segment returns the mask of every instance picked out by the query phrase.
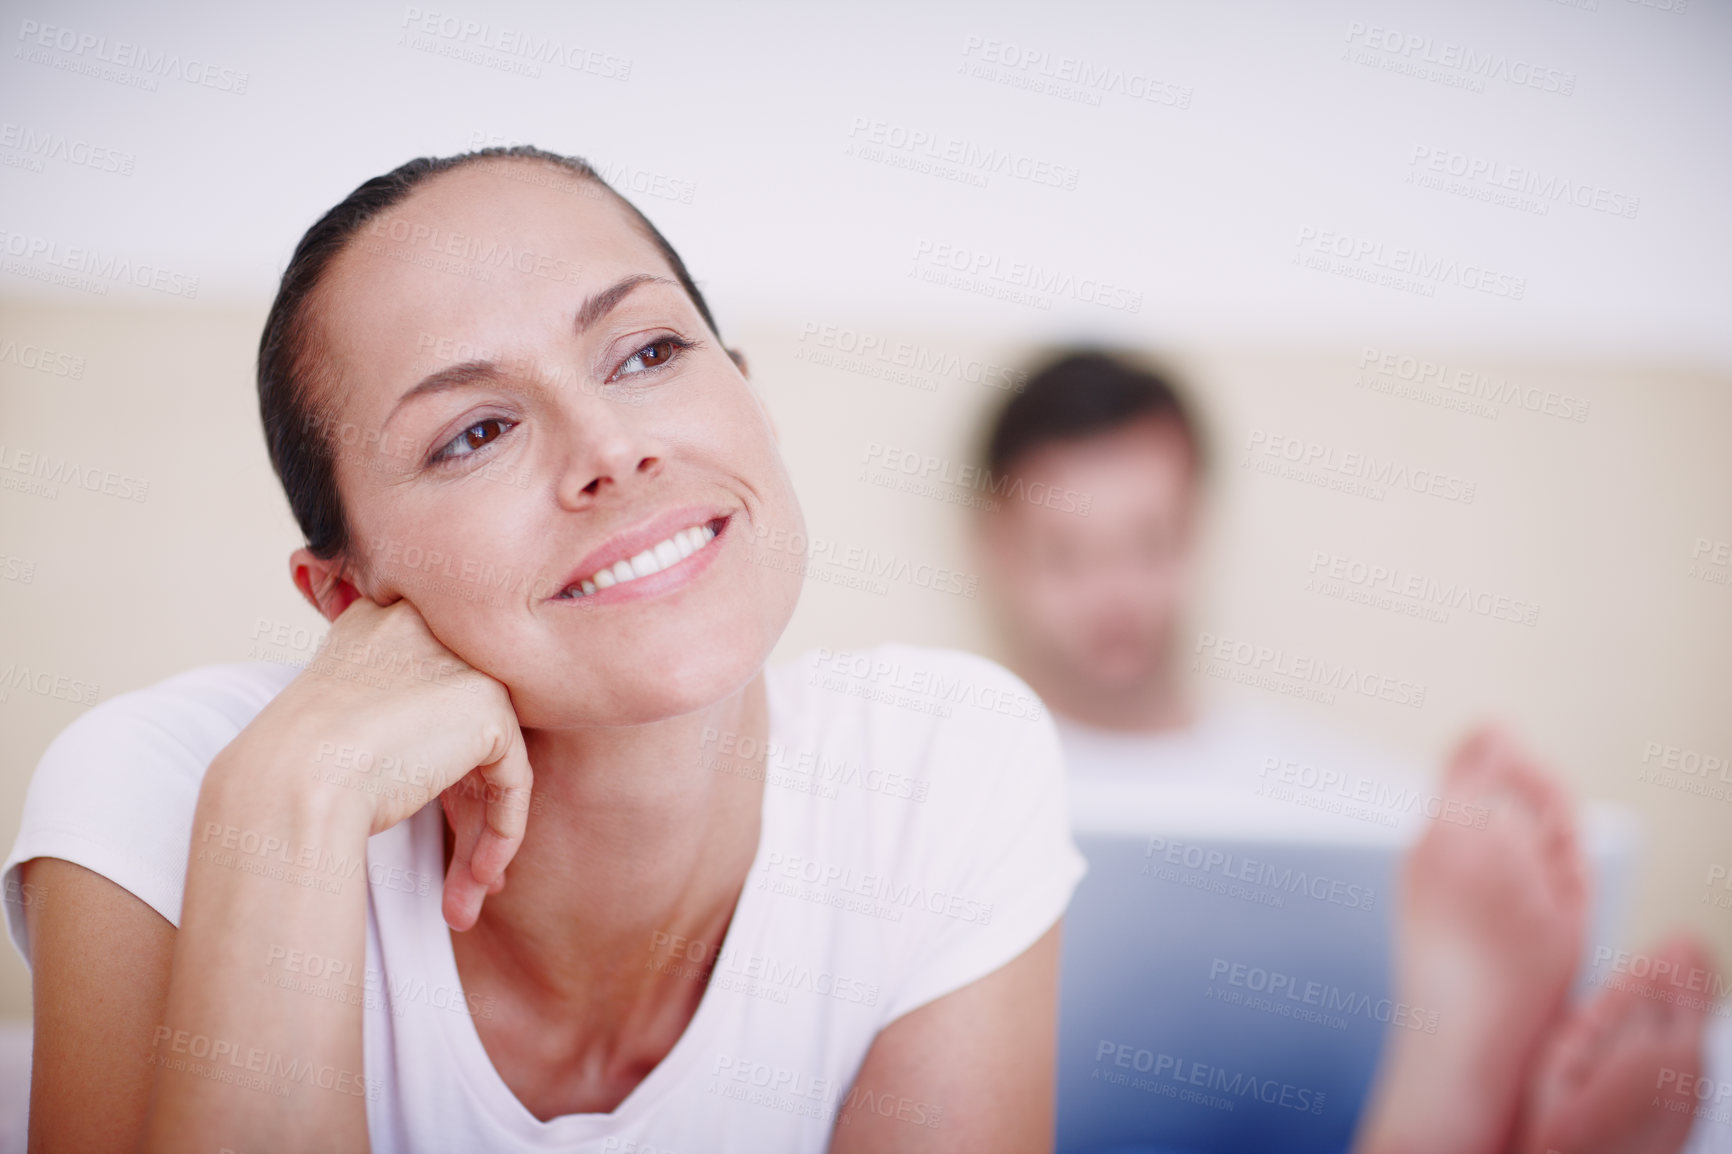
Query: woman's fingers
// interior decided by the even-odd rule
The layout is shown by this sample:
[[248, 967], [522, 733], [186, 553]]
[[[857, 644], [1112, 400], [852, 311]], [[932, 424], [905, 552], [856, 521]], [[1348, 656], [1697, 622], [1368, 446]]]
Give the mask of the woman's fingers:
[[[445, 919], [457, 931], [473, 927], [486, 896], [503, 888], [505, 869], [520, 847], [527, 823], [532, 777], [522, 735], [508, 690], [501, 683], [467, 664], [438, 640], [411, 601], [399, 600], [386, 607], [359, 597], [333, 623], [331, 638], [321, 656], [342, 676], [330, 684], [311, 685], [313, 708], [332, 717], [323, 730], [360, 735], [352, 744], [367, 749], [374, 764], [415, 765], [438, 794], [453, 833], [453, 854], [442, 894]], [[379, 790], [369, 793], [375, 834], [390, 828], [425, 804], [421, 796]]]
[[520, 732], [513, 730], [503, 756], [489, 764], [481, 765], [441, 796], [454, 833], [453, 857], [445, 881], [443, 908], [447, 924], [461, 932], [473, 926], [486, 896], [503, 888], [505, 869], [521, 845], [527, 823], [532, 776]]
[[521, 735], [515, 733], [506, 755], [498, 761], [477, 770], [486, 784], [483, 819], [471, 857], [471, 871], [477, 881], [485, 887], [502, 877], [505, 868], [521, 844], [527, 824], [532, 776]]
[[444, 793], [441, 800], [454, 834], [453, 854], [444, 883], [442, 911], [447, 924], [454, 930], [463, 931], [473, 927], [489, 889], [476, 879], [472, 871], [471, 862], [479, 828], [485, 823], [485, 803], [472, 796], [484, 789], [478, 777], [472, 774]]

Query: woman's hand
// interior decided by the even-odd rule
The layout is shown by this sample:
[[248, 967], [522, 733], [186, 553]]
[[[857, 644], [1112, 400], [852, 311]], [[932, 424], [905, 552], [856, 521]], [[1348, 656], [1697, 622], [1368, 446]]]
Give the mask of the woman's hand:
[[222, 759], [233, 766], [308, 765], [307, 787], [325, 793], [336, 806], [363, 810], [372, 834], [388, 830], [439, 796], [454, 832], [454, 851], [444, 885], [443, 912], [451, 928], [464, 931], [474, 924], [485, 896], [504, 886], [504, 870], [523, 840], [532, 781], [521, 731], [507, 690], [501, 683], [469, 666], [436, 639], [415, 607], [402, 599], [386, 607], [360, 597], [336, 618], [324, 645], [306, 670], [268, 705], [225, 752]]
[[[351, 885], [369, 836], [392, 827], [441, 795], [457, 835], [442, 897], [446, 921], [456, 930], [473, 926], [487, 892], [498, 887], [524, 833], [532, 778], [509, 693], [501, 684], [465, 664], [435, 639], [417, 610], [405, 600], [386, 606], [358, 598], [340, 613], [316, 659], [211, 761], [200, 789], [166, 997], [151, 1035], [154, 1073], [141, 1146], [152, 1153], [198, 1149], [367, 1149], [366, 1101], [378, 1091], [366, 1074], [361, 999], [313, 996], [272, 963], [289, 952], [322, 958], [331, 973], [362, 973], [365, 966], [369, 876]], [[209, 1077], [197, 1047], [260, 1061], [243, 1081]], [[280, 1069], [320, 1071], [311, 1081], [273, 1075], [271, 1061]]]

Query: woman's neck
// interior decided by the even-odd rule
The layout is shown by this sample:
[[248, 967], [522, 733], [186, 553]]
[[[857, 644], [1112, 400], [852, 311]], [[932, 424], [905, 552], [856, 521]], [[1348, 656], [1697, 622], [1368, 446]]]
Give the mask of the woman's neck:
[[583, 1026], [585, 1045], [603, 1049], [650, 1018], [679, 1017], [676, 1039], [697, 1004], [689, 978], [671, 978], [654, 964], [660, 948], [675, 937], [719, 947], [758, 846], [769, 716], [762, 673], [743, 690], [696, 713], [645, 726], [524, 733], [534, 777], [529, 824], [522, 847], [506, 872], [507, 888], [487, 898], [477, 925], [455, 943], [466, 987], [473, 977], [534, 993], [551, 1014]]

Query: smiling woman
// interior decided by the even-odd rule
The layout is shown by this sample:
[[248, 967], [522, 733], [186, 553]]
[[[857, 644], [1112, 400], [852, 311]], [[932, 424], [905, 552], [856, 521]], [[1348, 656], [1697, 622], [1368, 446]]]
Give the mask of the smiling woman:
[[[255, 664], [198, 669], [93, 709], [59, 737], [36, 770], [6, 881], [46, 886], [55, 902], [8, 907], [11, 932], [34, 968], [37, 1019], [31, 1144], [47, 1149], [371, 1149], [378, 1151], [1042, 1150], [1050, 1148], [1058, 922], [1083, 866], [1066, 832], [1055, 733], [1025, 685], [969, 654], [901, 647], [765, 667], [798, 599], [801, 569], [765, 549], [804, 530], [771, 420], [678, 256], [654, 228], [579, 161], [518, 147], [415, 162], [363, 185], [308, 232], [290, 264], [261, 341], [258, 388], [270, 453], [308, 543], [291, 558], [292, 580], [333, 624], [326, 645], [305, 672]], [[897, 686], [969, 683], [973, 700], [1026, 702], [1016, 715], [885, 690]]]

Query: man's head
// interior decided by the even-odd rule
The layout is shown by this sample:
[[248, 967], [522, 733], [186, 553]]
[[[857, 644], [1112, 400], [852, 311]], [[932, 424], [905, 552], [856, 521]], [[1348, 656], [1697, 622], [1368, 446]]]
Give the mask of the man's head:
[[1139, 700], [1163, 688], [1174, 639], [1191, 584], [1198, 498], [1205, 456], [1197, 425], [1177, 393], [1159, 374], [1100, 351], [1064, 354], [1036, 372], [1000, 413], [987, 438], [985, 466], [1006, 497], [982, 525], [985, 558], [1021, 671], [1044, 693], [1059, 684], [1080, 694]]

